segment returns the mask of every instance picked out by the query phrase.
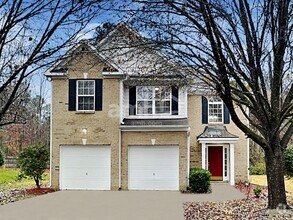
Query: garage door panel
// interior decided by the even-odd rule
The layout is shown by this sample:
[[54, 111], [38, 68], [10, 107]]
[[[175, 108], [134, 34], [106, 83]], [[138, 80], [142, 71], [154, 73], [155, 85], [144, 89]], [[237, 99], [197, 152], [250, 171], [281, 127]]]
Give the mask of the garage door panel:
[[129, 159], [128, 163], [129, 189], [140, 190], [178, 190], [179, 186], [179, 146], [162, 146], [158, 147], [142, 146], [131, 146], [128, 151]]
[[61, 150], [60, 177], [60, 185], [61, 189], [83, 189], [106, 190], [110, 190], [110, 172], [111, 162], [110, 158], [111, 150], [109, 146], [61, 146]]

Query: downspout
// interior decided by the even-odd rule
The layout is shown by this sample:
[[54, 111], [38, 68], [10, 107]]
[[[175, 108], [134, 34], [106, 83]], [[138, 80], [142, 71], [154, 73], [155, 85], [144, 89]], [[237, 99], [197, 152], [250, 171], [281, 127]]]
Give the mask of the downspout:
[[53, 116], [52, 118], [53, 113], [52, 115], [53, 105], [52, 99], [53, 95], [52, 82], [50, 79], [51, 83], [51, 101], [50, 116], [50, 178], [49, 187], [53, 186], [52, 185], [52, 156], [53, 158], [52, 151], [53, 145], [52, 140], [53, 140], [52, 136], [52, 132]]
[[119, 171], [118, 178], [118, 190], [121, 190], [121, 128], [119, 128], [119, 144], [118, 142], [119, 147], [118, 164], [119, 162], [118, 169], [119, 170], [118, 173]]
[[250, 140], [247, 136], [247, 177], [249, 181], [250, 179], [250, 164], [249, 166], [250, 158], [249, 160], [250, 156], [250, 146], [249, 148], [250, 144]]
[[[247, 136], [247, 176], [249, 182], [250, 179], [250, 140]], [[247, 106], [246, 113], [248, 116], [249, 114], [249, 109]], [[249, 126], [250, 124], [248, 118], [247, 121], [247, 125]]]
[[187, 133], [187, 161], [188, 159], [187, 164], [187, 186], [189, 186], [189, 181], [190, 165], [190, 128], [189, 126]]
[[[119, 126], [119, 132], [118, 149], [118, 164], [119, 162], [118, 169], [118, 173], [119, 171], [118, 178], [118, 190], [121, 190], [121, 158], [121, 129]], [[119, 114], [120, 120], [120, 126], [123, 122], [124, 116], [124, 105], [123, 101], [124, 99], [123, 86], [123, 82], [120, 78], [120, 97], [119, 95], [120, 103], [120, 116]]]

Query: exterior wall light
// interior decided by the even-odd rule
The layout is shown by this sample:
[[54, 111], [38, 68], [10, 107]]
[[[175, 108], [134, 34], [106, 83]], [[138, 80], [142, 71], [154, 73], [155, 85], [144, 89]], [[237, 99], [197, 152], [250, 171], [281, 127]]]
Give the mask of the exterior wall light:
[[82, 132], [85, 136], [87, 133], [87, 128], [82, 128]]

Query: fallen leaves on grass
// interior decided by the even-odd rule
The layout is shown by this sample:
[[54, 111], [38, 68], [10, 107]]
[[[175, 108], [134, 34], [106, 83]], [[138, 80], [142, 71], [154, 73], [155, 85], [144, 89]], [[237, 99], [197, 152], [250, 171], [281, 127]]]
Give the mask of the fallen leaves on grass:
[[206, 219], [220, 220], [233, 219], [267, 219], [267, 216], [264, 210], [266, 206], [265, 202], [257, 203], [253, 203], [255, 202], [243, 200], [237, 200], [222, 202], [198, 202], [186, 203], [184, 204], [185, 212], [185, 220]]

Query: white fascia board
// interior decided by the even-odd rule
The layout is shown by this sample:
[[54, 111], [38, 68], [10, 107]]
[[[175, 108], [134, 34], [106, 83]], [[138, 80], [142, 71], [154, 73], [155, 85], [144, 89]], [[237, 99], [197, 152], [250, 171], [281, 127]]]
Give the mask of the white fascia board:
[[56, 74], [52, 75], [54, 74], [48, 75], [44, 75], [48, 78], [67, 78], [67, 72], [65, 73], [61, 74], [63, 75], [60, 74]]
[[105, 78], [121, 78], [125, 75], [123, 73], [119, 71], [120, 72], [104, 72], [102, 73]]
[[65, 72], [53, 72], [52, 74], [51, 70], [53, 70], [58, 64], [55, 65], [45, 71], [44, 75], [47, 77], [51, 77], [58, 76], [56, 77], [61, 76], [67, 76], [67, 71]]
[[127, 119], [148, 119], [152, 120], [157, 119], [171, 119], [169, 120], [176, 119], [184, 119], [188, 118], [186, 116], [174, 115], [159, 115], [161, 116], [155, 115], [130, 115], [124, 118]]
[[229, 143], [233, 144], [234, 142], [234, 144], [240, 139], [238, 138], [198, 138], [198, 140], [201, 144], [203, 143], [207, 144], [208, 143]]
[[121, 130], [124, 131], [187, 131], [189, 130], [189, 126], [171, 126], [165, 127], [167, 126], [161, 127], [163, 126], [158, 127], [152, 126], [143, 126], [145, 127], [137, 126], [120, 126]]

